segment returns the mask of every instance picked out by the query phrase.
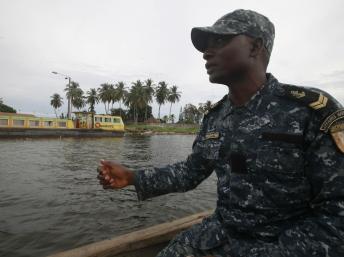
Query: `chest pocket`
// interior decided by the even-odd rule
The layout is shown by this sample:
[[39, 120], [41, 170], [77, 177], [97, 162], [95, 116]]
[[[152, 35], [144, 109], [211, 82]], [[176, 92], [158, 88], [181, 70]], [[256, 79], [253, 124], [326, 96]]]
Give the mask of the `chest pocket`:
[[263, 132], [261, 143], [257, 150], [256, 167], [260, 170], [271, 172], [282, 173], [298, 175], [303, 175], [304, 165], [304, 153], [302, 145], [302, 135], [296, 134], [287, 134], [269, 133], [265, 134]]
[[198, 142], [196, 142], [194, 150], [195, 152], [200, 154], [203, 158], [211, 160], [215, 160], [219, 159], [219, 157], [221, 145], [222, 144], [220, 139], [208, 139], [204, 136], [200, 136]]

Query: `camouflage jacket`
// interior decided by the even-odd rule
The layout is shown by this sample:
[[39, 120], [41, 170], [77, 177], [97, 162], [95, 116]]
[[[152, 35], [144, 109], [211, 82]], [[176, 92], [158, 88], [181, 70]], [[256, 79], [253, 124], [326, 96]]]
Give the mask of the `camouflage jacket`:
[[218, 198], [215, 213], [200, 225], [179, 235], [179, 239], [202, 249], [209, 249], [217, 246], [232, 237], [247, 236], [265, 241], [274, 241], [283, 230], [292, 227], [301, 221], [315, 222], [334, 234], [344, 244], [344, 170], [343, 135], [335, 140], [329, 130], [333, 127], [343, 131], [344, 115], [340, 105], [334, 98], [318, 89], [298, 87], [279, 83], [271, 74], [267, 74], [268, 79], [265, 85], [250, 100], [245, 106], [234, 107], [226, 95], [204, 118], [200, 131], [193, 144], [192, 152], [185, 161], [164, 167], [137, 171], [135, 175], [135, 187], [140, 200], [173, 192], [184, 192], [194, 188], [215, 171], [218, 179], [217, 186]]

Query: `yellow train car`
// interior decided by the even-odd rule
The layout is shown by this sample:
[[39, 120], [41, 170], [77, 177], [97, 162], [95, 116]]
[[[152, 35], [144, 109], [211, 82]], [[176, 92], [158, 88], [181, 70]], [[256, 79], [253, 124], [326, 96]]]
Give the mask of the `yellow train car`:
[[76, 118], [75, 123], [75, 128], [89, 128], [106, 130], [119, 131], [124, 131], [124, 124], [122, 118], [119, 116], [115, 116], [100, 114], [94, 114], [87, 112], [74, 112]]
[[62, 119], [50, 118], [36, 117], [32, 115], [31, 115], [0, 113], [0, 127], [3, 128], [28, 128], [35, 129], [33, 128], [57, 129], [55, 128], [64, 129], [73, 129], [74, 127], [73, 122], [72, 120]]
[[94, 128], [97, 128], [107, 130], [111, 130], [124, 131], [124, 124], [120, 116], [101, 115], [94, 115]]
[[4, 137], [21, 136], [25, 137], [52, 136], [74, 136], [79, 137], [123, 136], [124, 132], [124, 124], [120, 116], [102, 115], [85, 112], [75, 112], [75, 119], [64, 119], [40, 117], [28, 114], [24, 114], [6, 113], [0, 112], [0, 137]]

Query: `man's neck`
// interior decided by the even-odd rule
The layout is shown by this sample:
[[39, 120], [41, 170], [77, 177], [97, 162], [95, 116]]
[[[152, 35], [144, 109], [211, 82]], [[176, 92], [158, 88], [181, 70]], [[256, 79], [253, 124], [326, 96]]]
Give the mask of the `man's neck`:
[[267, 80], [265, 72], [264, 73], [256, 74], [249, 76], [246, 77], [241, 80], [236, 82], [229, 85], [230, 91], [229, 98], [233, 105], [236, 106], [242, 106], [246, 104], [251, 98], [254, 94], [260, 90], [266, 82]]

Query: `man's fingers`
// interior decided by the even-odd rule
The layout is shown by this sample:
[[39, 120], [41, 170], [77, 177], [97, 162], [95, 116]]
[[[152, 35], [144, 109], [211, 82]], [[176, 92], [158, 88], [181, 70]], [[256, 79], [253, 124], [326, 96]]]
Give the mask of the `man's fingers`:
[[121, 188], [125, 186], [126, 185], [122, 186], [121, 187], [122, 183], [118, 184], [118, 179], [116, 175], [116, 173], [117, 169], [121, 167], [120, 165], [113, 161], [104, 160], [100, 160], [100, 164], [97, 169], [98, 173], [99, 173], [98, 178], [100, 182], [99, 183], [104, 186], [102, 187], [105, 189], [117, 189]]
[[119, 189], [122, 187], [120, 187], [115, 183], [117, 182], [114, 182], [110, 184], [111, 186], [111, 188], [115, 189]]
[[102, 181], [107, 181], [104, 176], [100, 175], [98, 175], [97, 178]]
[[102, 185], [110, 185], [107, 181], [101, 180], [99, 180], [99, 184]]
[[106, 167], [102, 166], [98, 166], [97, 170], [99, 174], [104, 175], [109, 174], [109, 171]]
[[110, 185], [103, 185], [103, 189], [112, 189], [114, 188]]
[[97, 171], [100, 173], [102, 173], [108, 170], [103, 166], [101, 165], [97, 167]]
[[107, 181], [103, 179], [99, 179], [99, 184], [104, 185], [109, 185], [111, 184]]
[[100, 163], [105, 166], [111, 166], [111, 162], [107, 160], [102, 160], [104, 159], [100, 160]]

